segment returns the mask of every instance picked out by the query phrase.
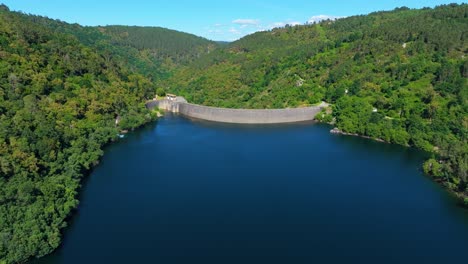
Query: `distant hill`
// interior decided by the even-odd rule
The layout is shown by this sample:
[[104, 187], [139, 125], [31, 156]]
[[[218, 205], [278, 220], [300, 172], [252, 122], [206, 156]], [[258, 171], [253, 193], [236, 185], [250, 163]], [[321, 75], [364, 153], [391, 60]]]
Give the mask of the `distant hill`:
[[148, 76], [153, 80], [166, 78], [170, 73], [174, 69], [180, 65], [185, 65], [209, 53], [218, 47], [217, 43], [194, 35], [173, 30], [157, 27], [117, 26], [94, 27], [82, 26], [78, 24], [71, 24], [58, 20], [53, 20], [45, 17], [37, 16], [29, 16], [29, 19], [35, 23], [46, 27], [54, 31], [75, 36], [79, 41], [85, 45], [91, 46], [106, 54], [112, 50], [112, 56], [117, 56], [126, 61], [130, 68], [137, 72], [142, 73]]
[[224, 41], [216, 41], [217, 44], [218, 42], [218, 44], [223, 46], [228, 45], [232, 42]]
[[170, 60], [177, 64], [184, 64], [192, 61], [212, 51], [217, 45], [217, 43], [194, 35], [173, 30], [157, 27], [118, 26], [108, 26], [104, 27], [98, 27], [99, 31], [106, 35], [111, 37], [111, 43], [123, 46], [129, 46], [137, 49], [141, 51], [147, 50], [155, 57], [162, 60]]

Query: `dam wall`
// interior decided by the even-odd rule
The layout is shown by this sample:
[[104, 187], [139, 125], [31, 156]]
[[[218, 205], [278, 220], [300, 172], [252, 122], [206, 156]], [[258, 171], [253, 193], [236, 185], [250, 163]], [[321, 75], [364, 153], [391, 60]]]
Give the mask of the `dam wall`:
[[288, 123], [308, 121], [313, 120], [325, 105], [299, 108], [275, 109], [234, 109], [211, 107], [187, 103], [184, 98], [172, 101], [167, 99], [152, 101], [147, 103], [147, 108], [158, 108], [167, 111], [181, 114], [188, 117], [218, 122], [246, 124], [267, 124]]
[[146, 107], [149, 109], [153, 109], [156, 108], [161, 109], [165, 111], [176, 113], [180, 112], [179, 111], [179, 105], [185, 102], [182, 102], [172, 101], [167, 99], [164, 99], [160, 100], [156, 100], [150, 101], [146, 103]]

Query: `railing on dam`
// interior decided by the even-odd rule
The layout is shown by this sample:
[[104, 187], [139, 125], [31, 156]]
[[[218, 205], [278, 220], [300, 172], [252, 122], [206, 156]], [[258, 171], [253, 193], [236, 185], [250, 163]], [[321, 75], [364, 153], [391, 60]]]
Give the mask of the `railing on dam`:
[[182, 97], [179, 97], [175, 100], [170, 100], [166, 99], [150, 101], [145, 105], [149, 108], [157, 108], [172, 112], [181, 114], [189, 117], [218, 122], [248, 124], [264, 124], [287, 123], [309, 121], [314, 119], [315, 117], [327, 104], [323, 103], [321, 105], [317, 106], [298, 108], [276, 109], [234, 109], [211, 107], [187, 103]]

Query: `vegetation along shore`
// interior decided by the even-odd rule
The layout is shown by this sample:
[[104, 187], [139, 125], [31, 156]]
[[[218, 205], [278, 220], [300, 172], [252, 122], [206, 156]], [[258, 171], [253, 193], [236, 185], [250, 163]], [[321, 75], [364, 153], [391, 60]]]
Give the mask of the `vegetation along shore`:
[[340, 133], [355, 134], [428, 151], [432, 156], [423, 166], [424, 171], [459, 197], [461, 202], [468, 205], [468, 59], [468, 4], [452, 4], [431, 8], [415, 9], [403, 8], [303, 25], [287, 26], [252, 34], [232, 43], [220, 43], [177, 31], [154, 27], [132, 27], [122, 26], [88, 27], [8, 10], [5, 5], [0, 5], [0, 263], [19, 263], [49, 254], [60, 245], [67, 220], [79, 204], [78, 195], [83, 178], [104, 153], [102, 147], [118, 137], [120, 131], [134, 129], [157, 118], [157, 113], [146, 108], [144, 103], [158, 94], [172, 93], [183, 96], [191, 103], [224, 108], [273, 109], [312, 106], [324, 100], [332, 105], [316, 116], [322, 122], [333, 122]]

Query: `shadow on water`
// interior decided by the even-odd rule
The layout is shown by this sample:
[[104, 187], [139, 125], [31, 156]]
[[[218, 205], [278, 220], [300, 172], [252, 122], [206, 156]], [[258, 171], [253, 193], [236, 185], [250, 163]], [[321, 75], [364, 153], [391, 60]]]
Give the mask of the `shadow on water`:
[[[62, 244], [57, 248], [56, 252], [49, 256], [44, 257], [40, 259], [33, 259], [27, 263], [35, 264], [36, 263], [43, 263], [44, 260], [51, 261], [52, 264], [60, 260], [63, 252], [63, 248], [68, 244], [67, 238], [69, 237], [66, 235], [79, 227], [78, 223], [80, 223], [80, 211], [85, 210], [82, 201], [87, 201], [87, 192], [83, 191], [87, 189], [88, 185], [92, 184], [93, 171], [92, 171], [86, 175], [85, 175], [81, 181], [81, 189], [78, 194], [77, 198], [80, 202], [78, 206], [71, 214], [66, 221], [67, 221], [67, 225], [62, 231]], [[124, 138], [120, 138], [116, 141], [108, 145], [104, 149], [104, 156], [108, 153], [113, 151], [114, 149], [118, 149], [121, 145], [125, 145], [129, 140], [140, 139], [142, 134], [144, 134], [154, 130], [158, 122], [159, 121], [155, 121], [144, 125], [140, 127], [137, 131], [131, 131], [130, 133], [126, 134]], [[102, 157], [97, 166], [102, 166], [103, 159]]]
[[430, 157], [430, 153], [417, 149], [378, 141], [357, 136], [334, 134], [330, 135], [335, 139], [338, 144], [348, 147], [351, 149], [359, 149], [364, 148], [370, 152], [382, 152], [382, 151], [391, 155], [394, 154], [403, 155], [404, 159], [410, 162], [422, 162]]

